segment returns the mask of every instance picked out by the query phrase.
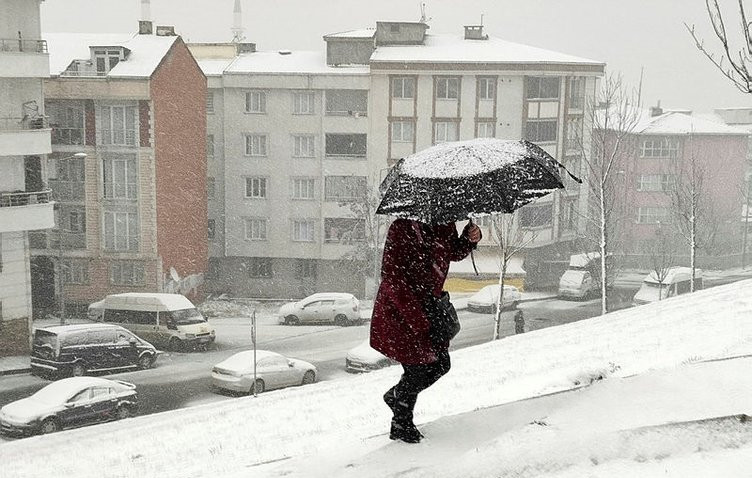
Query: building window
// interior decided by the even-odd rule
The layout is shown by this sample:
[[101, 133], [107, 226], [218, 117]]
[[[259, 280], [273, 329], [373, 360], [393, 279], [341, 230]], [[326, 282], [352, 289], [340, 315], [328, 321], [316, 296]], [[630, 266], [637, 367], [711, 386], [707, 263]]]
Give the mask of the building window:
[[481, 100], [494, 100], [496, 96], [496, 77], [491, 77], [489, 78], [479, 78], [477, 83], [479, 98]]
[[79, 260], [67, 260], [62, 263], [63, 282], [67, 284], [89, 284], [88, 266], [88, 262]]
[[254, 278], [271, 278], [273, 275], [272, 262], [272, 258], [255, 257], [251, 257], [247, 265], [248, 269], [249, 277]]
[[267, 240], [267, 220], [258, 218], [251, 218], [245, 220], [245, 238], [252, 241]]
[[557, 138], [557, 120], [528, 120], [526, 124], [526, 139], [532, 142], [555, 142]]
[[266, 113], [266, 92], [262, 91], [252, 91], [246, 92], [245, 99], [245, 111], [248, 113]]
[[139, 218], [137, 212], [104, 210], [104, 248], [108, 251], [129, 251], [134, 252], [139, 250]]
[[399, 78], [392, 78], [392, 97], [398, 99], [415, 99], [415, 79], [408, 77], [401, 77]]
[[314, 157], [315, 153], [315, 137], [311, 135], [293, 135], [293, 156], [307, 158]]
[[208, 114], [213, 114], [214, 112], [214, 92], [210, 91], [207, 92], [206, 109]]
[[348, 244], [354, 242], [361, 242], [365, 241], [365, 222], [363, 219], [351, 218], [325, 218], [324, 231], [324, 241], [328, 243], [339, 243]]
[[367, 151], [367, 134], [326, 134], [325, 138], [326, 144], [326, 156], [335, 156], [352, 157], [365, 158]]
[[550, 205], [536, 206], [527, 206], [520, 209], [518, 213], [519, 215], [519, 224], [521, 228], [535, 228], [550, 227], [552, 224], [552, 215], [553, 207]]
[[477, 129], [476, 138], [491, 138], [495, 137], [495, 123], [491, 121], [479, 121], [477, 124]]
[[366, 176], [327, 176], [325, 179], [325, 201], [350, 201], [364, 198], [366, 196], [367, 180]]
[[305, 114], [314, 114], [314, 93], [306, 91], [304, 92], [297, 92], [293, 93], [293, 113], [302, 115]]
[[98, 76], [99, 75], [105, 75], [120, 62], [122, 53], [121, 49], [95, 49], [93, 53], [95, 63]]
[[250, 198], [265, 199], [267, 196], [267, 178], [263, 177], [245, 177], [246, 184], [245, 197]]
[[581, 109], [584, 107], [585, 89], [585, 77], [575, 77], [573, 78], [569, 78], [568, 83], [568, 106], [572, 109]]
[[458, 99], [459, 89], [459, 78], [453, 78], [436, 78], [435, 85], [435, 99]]
[[267, 156], [267, 139], [266, 135], [252, 134], [245, 136], [245, 154], [248, 156], [256, 156], [263, 157]]
[[575, 230], [576, 225], [577, 205], [577, 200], [568, 200], [566, 201], [562, 201], [562, 218], [561, 218], [563, 230], [567, 231], [571, 231]]
[[559, 99], [559, 89], [560, 81], [559, 77], [526, 77], [526, 99]]
[[637, 223], [642, 224], [670, 224], [670, 213], [669, 209], [662, 207], [639, 207], [637, 213]]
[[84, 208], [76, 211], [70, 211], [68, 215], [68, 226], [67, 231], [71, 233], [78, 233], [78, 234], [86, 232], [86, 216]]
[[367, 113], [368, 90], [326, 90], [326, 115], [350, 115], [365, 116]]
[[114, 285], [140, 285], [144, 284], [144, 265], [141, 263], [129, 261], [116, 261], [111, 263], [110, 268], [110, 282]]
[[214, 135], [213, 134], [209, 134], [208, 136], [207, 134], [207, 157], [211, 157], [210, 158], [214, 157], [215, 151]]
[[565, 145], [567, 150], [579, 150], [582, 145], [583, 117], [569, 117], [566, 122], [566, 143]]
[[216, 224], [215, 219], [208, 219], [208, 226], [207, 235], [209, 240], [214, 240], [215, 238], [216, 228]]
[[138, 192], [138, 178], [137, 163], [135, 155], [126, 155], [110, 154], [108, 158], [103, 159], [103, 193], [105, 198], [110, 199], [117, 199], [136, 200]]
[[638, 190], [648, 192], [661, 191], [665, 192], [670, 190], [673, 186], [674, 182], [673, 176], [664, 174], [660, 174], [656, 175], [641, 175], [638, 184]]
[[50, 125], [52, 129], [52, 144], [73, 145], [83, 145], [85, 136], [84, 108], [82, 103], [70, 101], [51, 101], [45, 103], [45, 112], [49, 117]]
[[669, 138], [655, 138], [651, 139], [644, 139], [641, 144], [640, 156], [650, 158], [674, 158], [677, 156], [678, 148], [678, 142]]
[[414, 140], [414, 121], [395, 121], [391, 123], [392, 142], [407, 142], [412, 143]]
[[54, 160], [54, 167], [50, 169], [56, 173], [56, 178], [49, 177], [50, 186], [58, 200], [83, 200], [85, 196], [85, 159], [60, 159]]
[[310, 259], [298, 259], [296, 262], [296, 278], [301, 279], [316, 279], [317, 275], [317, 264], [316, 260]]
[[315, 199], [315, 180], [308, 178], [292, 178], [292, 199], [310, 200]]
[[207, 180], [207, 195], [208, 199], [213, 199], [215, 198], [216, 188], [216, 181], [214, 177], [208, 177]]
[[101, 106], [99, 110], [100, 114], [99, 117], [100, 123], [99, 134], [100, 144], [107, 145], [132, 146], [136, 146], [137, 120], [137, 108], [134, 106]]
[[292, 240], [298, 242], [313, 242], [315, 237], [314, 233], [315, 227], [315, 221], [308, 219], [302, 220], [292, 220]]
[[458, 141], [458, 123], [453, 121], [442, 121], [434, 123], [434, 142], [435, 144], [443, 142], [452, 141]]

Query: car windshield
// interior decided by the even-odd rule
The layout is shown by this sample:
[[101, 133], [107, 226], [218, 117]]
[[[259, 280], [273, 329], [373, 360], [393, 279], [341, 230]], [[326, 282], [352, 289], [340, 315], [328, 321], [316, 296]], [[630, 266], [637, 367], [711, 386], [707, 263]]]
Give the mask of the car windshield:
[[49, 404], [62, 403], [72, 396], [70, 389], [70, 387], [66, 386], [60, 382], [55, 382], [39, 390], [30, 397], [37, 401]]
[[197, 309], [193, 308], [180, 310], [170, 312], [178, 325], [183, 325], [194, 324], [199, 323], [206, 322], [206, 320]]

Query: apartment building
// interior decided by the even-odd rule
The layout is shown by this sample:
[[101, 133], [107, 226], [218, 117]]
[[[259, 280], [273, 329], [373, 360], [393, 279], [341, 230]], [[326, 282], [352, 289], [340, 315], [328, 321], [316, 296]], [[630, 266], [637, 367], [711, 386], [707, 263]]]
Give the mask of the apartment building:
[[43, 82], [49, 75], [49, 59], [46, 42], [41, 38], [39, 0], [4, 0], [3, 13], [9, 21], [0, 22], [0, 121], [0, 356], [21, 354], [29, 352], [32, 311], [28, 231], [47, 229], [54, 226], [54, 205], [50, 191], [44, 183], [44, 158], [51, 150], [51, 132], [44, 117]]
[[178, 292], [196, 299], [202, 292], [203, 277], [207, 267], [206, 78], [175, 29], [141, 21], [138, 34], [45, 34], [50, 50], [51, 78], [45, 82], [45, 110], [52, 128], [52, 153], [48, 158], [48, 183], [59, 204], [56, 229], [31, 235], [34, 300], [37, 310], [61, 314], [81, 313], [88, 304], [112, 292]]

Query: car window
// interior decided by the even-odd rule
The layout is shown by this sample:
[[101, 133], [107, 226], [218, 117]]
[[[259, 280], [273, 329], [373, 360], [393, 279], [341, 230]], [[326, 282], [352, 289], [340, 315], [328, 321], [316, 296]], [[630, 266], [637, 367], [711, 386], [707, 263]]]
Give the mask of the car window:
[[86, 388], [75, 395], [68, 400], [69, 403], [78, 403], [83, 402], [89, 399], [90, 398], [91, 390], [90, 388]]
[[130, 341], [133, 336], [124, 331], [117, 331], [116, 336], [117, 336], [116, 341], [117, 344], [129, 343]]
[[313, 301], [303, 305], [303, 308], [313, 308], [318, 307], [321, 303], [321, 301]]
[[113, 330], [93, 330], [88, 332], [88, 342], [91, 344], [107, 344], [114, 343], [114, 335]]
[[285, 365], [288, 361], [283, 357], [268, 357], [259, 362], [260, 365], [267, 367], [277, 367]]
[[91, 391], [91, 398], [95, 400], [100, 399], [102, 399], [110, 395], [110, 389], [106, 387], [94, 387], [90, 389]]
[[333, 306], [335, 301], [333, 300], [324, 300], [326, 301], [321, 301], [321, 306]]

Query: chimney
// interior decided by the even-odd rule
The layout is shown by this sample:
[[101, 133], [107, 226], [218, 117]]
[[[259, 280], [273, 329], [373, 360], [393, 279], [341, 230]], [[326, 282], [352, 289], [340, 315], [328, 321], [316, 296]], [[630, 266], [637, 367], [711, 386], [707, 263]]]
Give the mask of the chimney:
[[659, 116], [663, 114], [663, 110], [660, 105], [660, 101], [659, 99], [656, 106], [654, 106], [650, 107], [650, 116], [652, 117]]
[[153, 22], [151, 21], [150, 6], [150, 0], [141, 0], [141, 20], [139, 20], [139, 34], [144, 35], [149, 35], [153, 33]]
[[488, 35], [483, 35], [483, 25], [470, 25], [468, 26], [464, 26], [465, 34], [465, 40], [488, 40]]
[[156, 26], [156, 35], [159, 36], [176, 36], [174, 28], [174, 26], [169, 26], [160, 25]]

